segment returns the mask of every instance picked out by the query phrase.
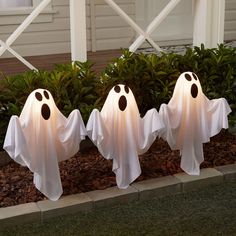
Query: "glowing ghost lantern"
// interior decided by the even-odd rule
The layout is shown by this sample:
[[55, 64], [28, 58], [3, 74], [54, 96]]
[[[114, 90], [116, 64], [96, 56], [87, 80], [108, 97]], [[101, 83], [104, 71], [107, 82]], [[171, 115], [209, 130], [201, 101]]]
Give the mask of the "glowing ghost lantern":
[[50, 199], [53, 200], [57, 200], [61, 195], [63, 191], [62, 188], [58, 163], [71, 157], [79, 150], [80, 141], [86, 137], [86, 130], [82, 119], [79, 110], [73, 110], [68, 118], [66, 119], [56, 106], [52, 96], [49, 91], [42, 89], [37, 89], [30, 94], [19, 117], [15, 116], [12, 116], [10, 121], [8, 127], [4, 143], [4, 148], [13, 160], [24, 166], [27, 166], [34, 174], [34, 183], [37, 189]]
[[156, 110], [152, 109], [148, 111], [144, 118], [141, 119], [135, 99], [131, 90], [127, 86], [119, 84], [111, 89], [100, 113], [96, 108], [91, 114], [86, 127], [88, 135], [97, 147], [101, 154], [107, 159], [113, 159], [113, 171], [116, 175], [116, 180], [118, 188], [127, 188], [131, 182], [132, 182], [141, 174], [141, 170], [139, 162], [138, 154], [141, 154], [148, 150], [148, 149], [155, 139], [159, 131], [164, 128], [164, 126]]
[[172, 150], [180, 150], [181, 158], [181, 168], [187, 173], [191, 175], [200, 175], [200, 165], [204, 159], [202, 144], [210, 141], [210, 138], [220, 132], [222, 128], [228, 128], [228, 121], [227, 116], [231, 111], [231, 110], [226, 100], [222, 98], [210, 100], [204, 95], [198, 78], [196, 74], [191, 72], [186, 72], [181, 74], [177, 81], [172, 97], [168, 104], [162, 104], [160, 108], [159, 113], [167, 128], [159, 135], [168, 142]]

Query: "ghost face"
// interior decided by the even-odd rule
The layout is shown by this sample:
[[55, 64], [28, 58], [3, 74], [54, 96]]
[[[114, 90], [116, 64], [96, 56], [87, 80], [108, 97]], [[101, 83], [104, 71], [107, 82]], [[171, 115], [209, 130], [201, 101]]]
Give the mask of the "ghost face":
[[198, 78], [196, 74], [192, 72], [184, 72], [186, 73], [182, 73], [178, 79], [175, 87], [173, 97], [177, 97], [182, 98], [185, 100], [189, 100], [194, 101], [198, 100], [198, 98], [202, 95], [202, 91], [200, 83]]
[[192, 97], [192, 98], [196, 98], [198, 95], [198, 87], [195, 82], [196, 81], [198, 81], [198, 79], [195, 73], [192, 73], [192, 77], [191, 74], [187, 73], [185, 73], [184, 76], [187, 81], [191, 82], [191, 86], [190, 93]]
[[127, 85], [117, 84], [119, 85], [114, 86], [109, 93], [106, 101], [104, 105], [105, 105], [108, 100], [109, 104], [111, 102], [113, 103], [113, 107], [119, 111], [119, 112], [123, 112], [128, 109], [130, 109], [134, 102], [135, 102], [134, 97], [132, 92]]
[[44, 102], [43, 103], [41, 106], [41, 115], [44, 120], [48, 120], [50, 118], [51, 112], [50, 108], [47, 103], [46, 103], [49, 99], [49, 93], [45, 90], [44, 90], [41, 95], [40, 91], [36, 91], [35, 93], [35, 97], [39, 103], [40, 101], [41, 103], [46, 97], [46, 102]]
[[[110, 90], [110, 91], [107, 98], [101, 111], [102, 117], [105, 119], [110, 119], [108, 120], [113, 121], [114, 124], [119, 124], [123, 121], [129, 119], [129, 117], [133, 117], [134, 118], [140, 115], [139, 114], [139, 113], [137, 105], [133, 94], [129, 87], [126, 85], [119, 84], [115, 86]], [[112, 120], [111, 120], [111, 116], [112, 116]]]
[[[119, 101], [118, 102], [118, 106], [121, 111], [124, 111], [126, 109], [127, 105], [127, 99], [125, 95], [127, 94], [129, 94], [129, 90], [128, 86], [125, 85], [125, 86], [116, 85], [114, 88], [114, 91], [118, 94], [120, 95]], [[124, 94], [124, 91], [122, 96], [121, 93], [122, 93], [121, 91], [122, 87], [126, 94]]]
[[38, 127], [41, 123], [42, 124], [46, 125], [47, 123], [56, 122], [56, 113], [59, 114], [59, 112], [56, 106], [52, 96], [50, 92], [44, 89], [37, 89], [30, 94], [27, 100], [20, 116], [20, 120], [24, 123], [34, 123]]

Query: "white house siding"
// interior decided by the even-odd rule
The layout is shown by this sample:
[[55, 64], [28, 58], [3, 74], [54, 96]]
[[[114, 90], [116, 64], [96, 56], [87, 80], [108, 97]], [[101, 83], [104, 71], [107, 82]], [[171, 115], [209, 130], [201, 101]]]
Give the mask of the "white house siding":
[[[193, 1], [189, 0], [182, 0], [164, 21], [160, 25], [157, 29], [152, 35], [153, 39], [157, 41], [159, 45], [168, 45], [185, 44], [192, 43], [193, 29]], [[136, 13], [137, 22], [144, 28], [165, 6], [169, 1], [163, 0], [146, 0], [148, 1], [140, 0], [136, 0], [137, 4]], [[236, 0], [225, 0], [225, 31], [224, 40], [228, 41], [231, 40], [236, 40]]]
[[[52, 0], [51, 11], [47, 9], [46, 13], [41, 13], [36, 19], [19, 37], [14, 43], [12, 47], [15, 50], [22, 56], [43, 55], [51, 54], [66, 53], [70, 52], [70, 25], [69, 0]], [[0, 15], [0, 39], [5, 41], [10, 34], [15, 30], [18, 25], [14, 22], [18, 23], [22, 22], [27, 15], [13, 16], [8, 16], [6, 19], [6, 16]], [[90, 17], [89, 2], [88, 0], [86, 5], [87, 21], [87, 28], [88, 50], [91, 50]], [[12, 55], [9, 53], [5, 52], [2, 57], [8, 57]]]
[[[47, 11], [39, 16], [24, 32], [14, 43], [11, 47], [15, 50], [22, 56], [43, 55], [49, 54], [66, 53], [70, 52], [70, 43], [69, 0], [52, 0], [52, 13]], [[129, 46], [134, 33], [130, 27], [102, 0], [86, 0], [87, 48], [88, 51], [95, 50], [99, 50], [114, 49]], [[0, 14], [0, 40], [5, 41], [9, 36], [23, 20], [27, 15], [4, 16]], [[130, 16], [134, 17], [134, 0], [115, 0]], [[5, 52], [1, 57], [9, 57], [13, 56], [9, 52]], [[92, 45], [92, 41], [91, 34], [93, 34], [93, 48]]]
[[226, 4], [225, 9], [226, 7], [225, 20], [225, 32], [224, 39], [227, 40], [236, 40], [236, 0], [226, 0]]
[[[156, 29], [151, 35], [152, 39], [156, 41], [160, 46], [164, 45], [179, 44], [184, 44], [192, 42], [193, 29], [192, 28], [193, 23], [192, 0], [181, 0], [178, 4], [163, 21]], [[148, 1], [140, 0], [136, 0], [136, 18], [139, 25], [144, 29], [148, 26], [151, 22], [165, 7], [169, 1], [163, 0], [146, 0]]]
[[[48, 9], [35, 20], [14, 43], [12, 47], [22, 56], [43, 55], [49, 54], [66, 53], [70, 53], [70, 43], [69, 0], [52, 0], [51, 9]], [[122, 19], [106, 4], [104, 0], [86, 0], [87, 28], [87, 47], [88, 51], [116, 49], [129, 47], [132, 42], [136, 38], [136, 34], [126, 22]], [[156, 32], [151, 35], [161, 44], [191, 43], [192, 28], [191, 11], [191, 0], [182, 0], [182, 2], [160, 26]], [[165, 0], [138, 0], [135, 5], [135, 0], [115, 0], [116, 3], [130, 16], [134, 19], [144, 28], [161, 9], [169, 1]], [[225, 29], [225, 40], [236, 40], [236, 0], [226, 0]], [[7, 38], [27, 15], [6, 15], [0, 14], [0, 40], [5, 41]], [[145, 11], [145, 6], [148, 6], [144, 15], [143, 19], [140, 18], [140, 12]], [[138, 1], [144, 6], [137, 10], [136, 7]], [[11, 53], [5, 52], [2, 57], [10, 57]], [[159, 9], [153, 9], [155, 4], [160, 5]], [[184, 3], [187, 3], [186, 7]]]
[[[97, 0], [93, 1], [90, 1], [94, 3], [94, 19], [93, 19], [95, 27], [92, 31], [92, 37], [95, 38], [93, 45], [93, 50], [101, 50], [114, 49], [125, 48], [129, 47], [132, 41], [134, 36], [134, 32], [124, 20], [119, 16], [117, 14], [113, 9], [111, 9], [109, 5], [104, 2], [104, 0]], [[119, 6], [122, 9], [131, 17], [134, 19], [135, 15], [135, 0], [114, 0]]]

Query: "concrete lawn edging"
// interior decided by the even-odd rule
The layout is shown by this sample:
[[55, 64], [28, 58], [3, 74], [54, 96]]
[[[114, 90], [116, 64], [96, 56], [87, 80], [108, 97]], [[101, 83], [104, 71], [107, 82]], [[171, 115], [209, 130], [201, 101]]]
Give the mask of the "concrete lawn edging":
[[104, 190], [96, 190], [84, 193], [75, 194], [62, 197], [57, 201], [46, 200], [2, 208], [0, 208], [0, 223], [1, 227], [13, 225], [17, 225], [23, 223], [37, 222], [40, 223], [50, 218], [70, 214], [74, 214], [78, 212], [86, 212], [94, 210], [101, 207], [127, 203], [133, 201], [147, 200], [156, 197], [163, 197], [169, 195], [179, 194], [184, 192], [198, 190], [204, 187], [219, 184], [225, 181], [226, 182], [236, 181], [236, 164], [230, 164], [232, 165], [218, 166], [220, 167], [201, 169], [200, 176], [190, 176], [184, 173], [180, 173], [168, 176], [136, 182], [132, 184], [126, 189], [119, 189], [115, 187], [108, 188]]

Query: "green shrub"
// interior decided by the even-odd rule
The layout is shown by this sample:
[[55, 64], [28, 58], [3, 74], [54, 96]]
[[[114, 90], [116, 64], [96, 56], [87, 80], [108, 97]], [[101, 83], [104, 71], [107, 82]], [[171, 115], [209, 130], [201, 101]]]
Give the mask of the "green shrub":
[[187, 70], [195, 72], [198, 76], [201, 82], [202, 88], [206, 96], [210, 99], [223, 97], [226, 98], [232, 110], [232, 112], [229, 117], [229, 121], [231, 125], [236, 125], [236, 48], [229, 48], [221, 44], [217, 48], [209, 49], [205, 49], [203, 44], [199, 47], [189, 48], [186, 53], [186, 54], [182, 56], [178, 56], [178, 58], [175, 62], [173, 69], [176, 68], [181, 72], [187, 71]]
[[226, 47], [222, 44], [218, 48], [210, 49], [205, 49], [203, 45], [200, 47], [188, 48], [185, 55], [181, 55], [170, 53], [163, 53], [159, 56], [152, 54], [137, 54], [124, 50], [123, 56], [114, 60], [114, 61], [107, 66], [101, 77], [101, 80], [104, 85], [101, 95], [103, 101], [105, 100], [107, 93], [111, 87], [118, 83], [123, 83], [128, 85], [132, 90], [134, 94], [141, 113], [141, 114], [145, 114], [147, 110], [153, 107], [159, 109], [160, 104], [164, 103], [168, 103], [172, 95], [176, 81], [181, 73], [187, 71], [192, 71], [197, 74], [201, 82], [202, 88], [206, 96], [210, 99], [224, 97], [226, 98], [233, 112], [230, 115], [229, 119], [231, 124], [236, 123], [236, 49]]
[[86, 122], [91, 112], [95, 107], [99, 107], [98, 103], [99, 101], [97, 91], [101, 83], [97, 78], [92, 70], [92, 63], [88, 61], [84, 63], [76, 62], [63, 65], [58, 65], [51, 72], [45, 71], [31, 71], [21, 74], [13, 76], [6, 76], [2, 75], [3, 79], [0, 79], [0, 123], [0, 147], [2, 147], [7, 127], [9, 120], [12, 115], [17, 115], [19, 116], [29, 94], [34, 90], [38, 88], [44, 88], [49, 90], [53, 95], [56, 105], [64, 115], [68, 116], [71, 111], [75, 109], [79, 109], [84, 120]]
[[76, 62], [63, 65], [58, 65], [51, 72], [45, 71], [36, 72], [32, 71], [17, 75], [8, 77], [2, 75], [0, 81], [0, 143], [1, 148], [10, 116], [14, 114], [19, 115], [29, 94], [35, 89], [39, 88], [43, 88], [47, 89], [51, 92], [58, 107], [64, 115], [68, 116], [73, 109], [79, 109], [86, 124], [91, 111], [95, 108], [101, 108], [111, 88], [118, 83], [127, 84], [133, 92], [137, 102], [141, 115], [145, 115], [146, 111], [154, 107], [158, 109], [162, 103], [168, 103], [172, 95], [176, 81], [180, 74], [185, 71], [192, 71], [197, 74], [201, 82], [202, 88], [205, 94], [209, 99], [225, 97], [230, 105], [232, 112], [229, 117], [230, 125], [236, 125], [236, 49], [226, 47], [222, 45], [214, 49], [205, 49], [203, 45], [200, 47], [188, 48], [185, 55], [180, 55], [172, 53], [163, 53], [159, 56], [155, 54], [132, 53], [127, 50], [123, 50], [123, 56], [109, 63], [100, 76], [96, 76], [92, 69], [92, 63], [88, 61], [84, 63]]
[[101, 94], [102, 101], [104, 101], [106, 97], [108, 92], [114, 85], [118, 83], [122, 83], [128, 85], [133, 92], [137, 102], [141, 115], [145, 115], [146, 111], [154, 107], [158, 108], [160, 104], [164, 102], [168, 102], [172, 94], [173, 90], [176, 80], [180, 74], [178, 70], [172, 67], [172, 61], [176, 59], [176, 55], [172, 54], [164, 54], [160, 57], [154, 54], [138, 54], [132, 53], [127, 50], [123, 50], [123, 56], [114, 60], [113, 62], [108, 65], [101, 76], [101, 80], [103, 84], [103, 90]]
[[0, 92], [1, 90], [0, 97], [0, 149], [2, 148], [5, 135], [9, 120], [12, 115], [19, 115], [28, 96], [35, 88], [43, 87], [42, 86], [43, 81], [38, 78], [36, 71], [30, 71], [25, 73], [13, 76], [4, 76], [2, 73], [2, 79], [0, 79]]
[[84, 63], [77, 62], [59, 65], [56, 66], [49, 76], [45, 76], [45, 85], [47, 85], [47, 89], [51, 92], [58, 107], [64, 114], [68, 116], [70, 112], [74, 109], [79, 109], [84, 120], [86, 123], [91, 112], [95, 107], [99, 107], [98, 103], [99, 103], [98, 91], [101, 84], [99, 80], [96, 75], [92, 69], [92, 63], [88, 61]]

